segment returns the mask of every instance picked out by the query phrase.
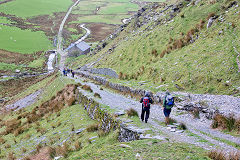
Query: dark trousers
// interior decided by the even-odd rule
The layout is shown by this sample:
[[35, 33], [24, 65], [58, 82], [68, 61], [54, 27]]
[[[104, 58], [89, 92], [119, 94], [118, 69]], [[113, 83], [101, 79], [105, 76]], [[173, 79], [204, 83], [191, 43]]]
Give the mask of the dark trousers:
[[[142, 122], [144, 119], [144, 115], [145, 117], [145, 123], [146, 122], [147, 122], [149, 117], [150, 111], [150, 107], [142, 107], [142, 111], [141, 116]], [[146, 117], [145, 115], [145, 111], [146, 113]]]

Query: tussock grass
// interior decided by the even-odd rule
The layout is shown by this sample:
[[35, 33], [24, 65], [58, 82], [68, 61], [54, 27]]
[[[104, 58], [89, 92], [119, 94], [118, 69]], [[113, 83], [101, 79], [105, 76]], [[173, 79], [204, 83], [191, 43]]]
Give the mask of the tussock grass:
[[213, 150], [208, 153], [208, 157], [214, 160], [226, 160], [226, 158], [223, 152], [224, 151]]
[[94, 132], [98, 130], [99, 129], [99, 125], [100, 124], [97, 123], [89, 125], [86, 129], [88, 132]]
[[229, 131], [236, 130], [239, 132], [240, 132], [239, 127], [240, 129], [240, 119], [236, 119], [233, 114], [232, 114], [228, 116], [227, 116], [220, 114], [216, 114], [213, 119], [211, 127], [214, 128], [219, 128], [223, 130], [225, 129]]
[[101, 98], [101, 97], [99, 93], [94, 93], [94, 97]]
[[183, 123], [179, 123], [181, 124], [178, 126], [178, 129], [185, 130], [187, 130], [187, 126]]
[[82, 89], [92, 92], [93, 92], [93, 91], [90, 86], [86, 85], [84, 85], [83, 84]]
[[194, 118], [199, 119], [200, 119], [200, 114], [199, 109], [195, 108], [192, 112], [191, 110], [191, 114], [192, 114]]
[[240, 151], [234, 152], [230, 152], [229, 154], [225, 152], [222, 150], [210, 150], [212, 151], [208, 152], [208, 157], [214, 160], [239, 160], [240, 158]]
[[82, 147], [82, 143], [78, 141], [76, 141], [74, 145], [75, 149], [75, 151], [79, 151]]
[[126, 112], [128, 117], [137, 116], [138, 118], [138, 113], [135, 109], [131, 108], [127, 109]]

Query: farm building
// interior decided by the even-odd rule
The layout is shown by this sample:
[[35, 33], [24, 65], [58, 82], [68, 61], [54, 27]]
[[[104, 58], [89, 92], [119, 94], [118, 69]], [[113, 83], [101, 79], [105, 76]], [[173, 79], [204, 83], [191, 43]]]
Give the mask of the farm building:
[[73, 43], [65, 50], [67, 51], [69, 56], [78, 56], [86, 54], [90, 52], [90, 47], [86, 42], [82, 41], [78, 43]]

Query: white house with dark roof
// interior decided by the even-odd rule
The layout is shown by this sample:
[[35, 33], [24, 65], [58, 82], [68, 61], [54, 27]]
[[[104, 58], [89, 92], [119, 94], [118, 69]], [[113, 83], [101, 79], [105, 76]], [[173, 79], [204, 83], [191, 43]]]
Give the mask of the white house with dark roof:
[[82, 41], [78, 43], [72, 43], [67, 49], [66, 47], [66, 51], [67, 51], [69, 56], [76, 56], [85, 55], [90, 52], [90, 47], [86, 42]]

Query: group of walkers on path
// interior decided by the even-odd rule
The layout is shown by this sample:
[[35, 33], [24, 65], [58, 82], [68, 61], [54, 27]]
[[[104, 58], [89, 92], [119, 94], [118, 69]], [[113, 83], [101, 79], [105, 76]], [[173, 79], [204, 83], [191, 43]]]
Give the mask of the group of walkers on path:
[[[171, 111], [171, 110], [174, 105], [174, 99], [172, 95], [167, 91], [164, 97], [163, 101], [162, 108], [165, 118], [165, 123], [168, 124], [170, 123], [170, 119], [169, 118]], [[151, 97], [150, 98], [151, 94], [148, 92], [146, 92], [144, 98], [143, 96], [140, 100], [140, 103], [142, 103], [142, 107], [141, 120], [144, 121], [145, 119], [145, 123], [147, 123], [150, 113], [150, 105], [153, 104], [153, 101]], [[161, 100], [158, 101], [161, 102]]]
[[73, 78], [74, 78], [75, 73], [72, 69], [68, 69], [64, 68], [63, 71], [63, 75], [66, 76], [67, 76], [70, 72]]

